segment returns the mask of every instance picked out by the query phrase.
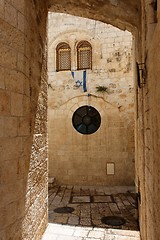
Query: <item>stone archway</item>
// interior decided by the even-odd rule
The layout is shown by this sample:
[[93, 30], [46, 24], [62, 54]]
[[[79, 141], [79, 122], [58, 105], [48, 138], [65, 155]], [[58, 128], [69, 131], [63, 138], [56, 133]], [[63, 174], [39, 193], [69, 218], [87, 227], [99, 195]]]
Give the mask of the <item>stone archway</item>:
[[108, 1], [101, 0], [97, 1], [93, 0], [90, 0], [85, 2], [81, 1], [77, 2], [72, 0], [65, 1], [61, 1], [61, 3], [57, 0], [49, 0], [48, 5], [49, 11], [67, 13], [73, 15], [84, 17], [96, 20], [103, 21], [101, 22], [109, 23], [121, 29], [126, 29], [133, 32], [137, 27], [137, 30], [140, 26], [141, 16], [141, 2], [138, 0], [129, 2], [125, 0], [121, 1], [113, 0], [106, 0]]
[[[159, 98], [160, 93], [159, 86], [159, 61], [160, 57], [159, 48], [159, 6], [157, 6], [157, 1], [142, 1], [143, 4], [141, 9], [140, 1], [130, 1], [124, 0], [119, 2], [118, 0], [96, 1], [91, 0], [86, 2], [49, 0], [46, 7], [46, 1], [10, 1], [4, 0], [0, 2], [1, 30], [1, 55], [0, 59], [1, 67], [0, 97], [1, 101], [1, 106], [0, 110], [1, 116], [1, 140], [0, 144], [1, 156], [1, 210], [2, 216], [0, 225], [1, 227], [0, 235], [5, 240], [13, 238], [18, 239], [40, 239], [47, 223], [47, 190], [42, 183], [46, 183], [46, 176], [47, 170], [46, 161], [46, 119], [42, 117], [46, 115], [47, 88], [46, 77], [45, 57], [46, 43], [46, 27], [47, 11], [67, 12], [71, 14], [90, 18], [110, 23], [122, 29], [126, 29], [140, 33], [139, 39], [142, 51], [139, 50], [139, 58], [140, 63], [145, 63], [147, 71], [147, 75], [143, 76], [145, 79], [145, 87], [138, 90], [139, 116], [137, 124], [139, 130], [137, 135], [138, 149], [138, 155], [137, 170], [140, 182], [142, 213], [142, 226], [141, 233], [143, 239], [152, 240], [158, 239], [160, 235], [159, 224], [159, 218], [160, 214], [159, 201], [160, 194], [159, 189], [160, 176], [159, 171], [159, 127], [160, 129]], [[36, 162], [37, 158], [41, 162]], [[36, 117], [36, 110], [38, 113]]]

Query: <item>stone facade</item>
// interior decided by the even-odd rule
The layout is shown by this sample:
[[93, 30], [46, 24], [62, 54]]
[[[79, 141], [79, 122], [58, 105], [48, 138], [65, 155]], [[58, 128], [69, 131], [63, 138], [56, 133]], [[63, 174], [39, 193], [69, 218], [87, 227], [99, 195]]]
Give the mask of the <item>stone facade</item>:
[[22, 239], [29, 240], [36, 240], [40, 239], [46, 227], [47, 221], [47, 131], [46, 127], [47, 115], [47, 98], [46, 55], [46, 28], [47, 10], [45, 2], [41, 1], [6, 1], [1, 0], [0, 5], [0, 73], [0, 156], [0, 210], [1, 214], [0, 225], [0, 240], [7, 240], [11, 239], [18, 240]]
[[[96, 21], [68, 15], [55, 13], [49, 13], [48, 74], [49, 78], [48, 115], [49, 157], [49, 177], [54, 176], [59, 183], [64, 184], [99, 185], [134, 185], [134, 102], [133, 77], [132, 44], [132, 36], [129, 32], [120, 30], [109, 25]], [[83, 91], [82, 87], [77, 88], [71, 74], [71, 71], [56, 71], [56, 46], [61, 42], [67, 42], [71, 48], [71, 66], [72, 70], [77, 70], [77, 58], [76, 45], [83, 40], [88, 41], [92, 46], [92, 69], [87, 71], [87, 92]], [[100, 112], [101, 118], [101, 125], [99, 129], [96, 133], [89, 135], [82, 135], [75, 130], [72, 125], [72, 117], [75, 110], [84, 105], [90, 105], [96, 108]], [[107, 174], [107, 169], [110, 163], [114, 164], [114, 175]], [[104, 86], [107, 88], [106, 92], [97, 92], [97, 86]]]

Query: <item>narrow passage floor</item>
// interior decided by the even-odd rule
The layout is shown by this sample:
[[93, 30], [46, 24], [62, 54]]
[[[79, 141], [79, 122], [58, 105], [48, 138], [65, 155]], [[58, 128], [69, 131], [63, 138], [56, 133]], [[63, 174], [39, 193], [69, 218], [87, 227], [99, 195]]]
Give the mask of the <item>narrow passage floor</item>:
[[136, 240], [140, 239], [138, 230], [137, 211], [136, 199], [133, 187], [91, 187], [69, 186], [55, 186], [49, 190], [49, 225], [43, 238], [43, 240], [86, 240], [84, 239], [93, 240]]

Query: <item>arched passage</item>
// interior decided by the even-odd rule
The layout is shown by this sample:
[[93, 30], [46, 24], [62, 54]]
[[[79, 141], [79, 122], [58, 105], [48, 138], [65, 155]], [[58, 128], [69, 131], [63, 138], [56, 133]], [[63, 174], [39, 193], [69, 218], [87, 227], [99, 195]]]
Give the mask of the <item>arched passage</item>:
[[46, 115], [46, 91], [47, 87], [46, 78], [46, 59], [45, 55], [46, 43], [46, 28], [47, 10], [58, 12], [66, 12], [72, 14], [99, 20], [105, 22], [110, 23], [122, 29], [127, 29], [133, 32], [137, 28], [141, 34], [139, 40], [143, 52], [142, 57], [142, 61], [139, 57], [139, 63], [143, 63], [147, 70], [142, 67], [143, 76], [142, 80], [143, 86], [138, 91], [139, 115], [137, 123], [138, 131], [137, 139], [138, 151], [137, 150], [138, 161], [137, 165], [141, 192], [142, 215], [142, 239], [156, 240], [160, 237], [159, 222], [160, 211], [159, 204], [160, 193], [159, 188], [160, 177], [159, 170], [159, 138], [160, 121], [159, 100], [160, 93], [159, 86], [159, 61], [160, 57], [159, 48], [159, 34], [160, 28], [159, 21], [159, 7], [156, 1], [142, 1], [143, 4], [141, 9], [140, 1], [115, 0], [101, 1], [67, 1], [49, 0], [46, 7], [46, 1], [41, 0], [39, 1], [10, 1], [4, 0], [0, 2], [1, 32], [0, 44], [1, 52], [0, 62], [1, 66], [1, 73], [0, 92], [1, 106], [0, 110], [1, 116], [0, 123], [1, 131], [0, 135], [1, 139], [0, 145], [1, 155], [1, 211], [2, 215], [1, 222], [1, 229], [0, 236], [5, 240], [14, 238], [17, 239], [40, 239], [47, 223], [47, 194], [46, 181], [47, 165], [45, 160], [47, 159], [46, 151], [46, 119], [42, 117]]
[[94, 0], [82, 1], [82, 0], [78, 2], [76, 1], [67, 1], [63, 0], [60, 2], [57, 0], [49, 0], [48, 5], [49, 11], [67, 13], [73, 15], [75, 15], [92, 19], [101, 21], [107, 23], [109, 23], [121, 29], [127, 29], [130, 31], [134, 31], [135, 29], [140, 27], [141, 15], [141, 3], [139, 0], [131, 1], [121, 0], [123, 1], [113, 0], [100, 0], [98, 1]]

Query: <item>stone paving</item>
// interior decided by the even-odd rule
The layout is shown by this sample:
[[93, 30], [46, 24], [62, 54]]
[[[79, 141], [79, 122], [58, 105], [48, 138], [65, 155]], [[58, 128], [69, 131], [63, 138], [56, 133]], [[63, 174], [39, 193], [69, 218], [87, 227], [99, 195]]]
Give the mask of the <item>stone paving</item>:
[[138, 231], [121, 230], [117, 229], [108, 229], [98, 228], [86, 227], [70, 226], [59, 224], [55, 224], [49, 223], [46, 231], [43, 237], [42, 236], [42, 240], [140, 240], [140, 236]]
[[[93, 240], [136, 240], [140, 239], [138, 230], [137, 213], [135, 196], [133, 187], [89, 187], [67, 186], [55, 186], [49, 190], [49, 225], [42, 239], [45, 240], [86, 240], [84, 239]], [[120, 226], [115, 226], [103, 224], [100, 219], [105, 216], [119, 216], [125, 218], [125, 224]], [[64, 213], [62, 214], [54, 212], [54, 210], [59, 207], [71, 207], [75, 210], [71, 213]]]

